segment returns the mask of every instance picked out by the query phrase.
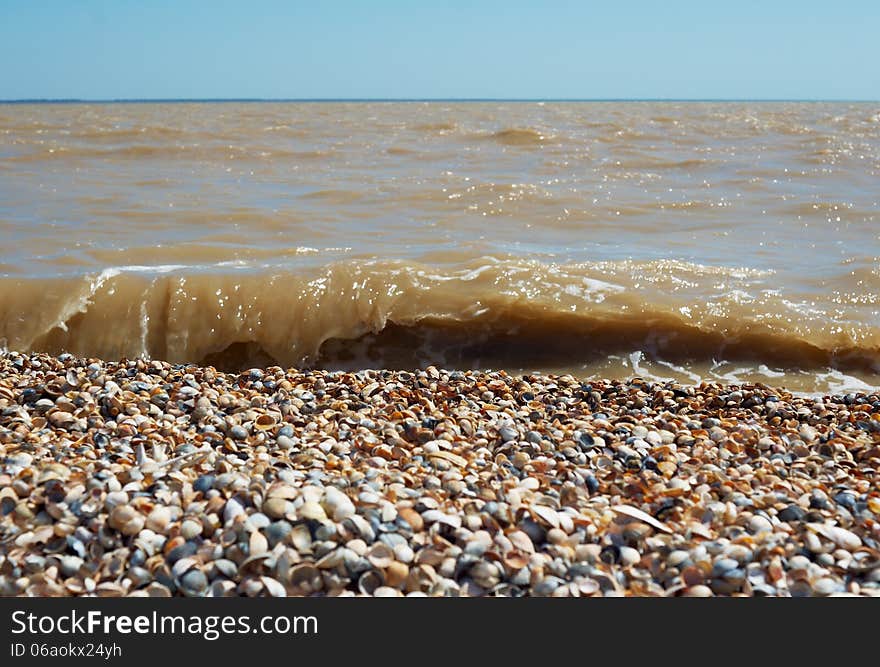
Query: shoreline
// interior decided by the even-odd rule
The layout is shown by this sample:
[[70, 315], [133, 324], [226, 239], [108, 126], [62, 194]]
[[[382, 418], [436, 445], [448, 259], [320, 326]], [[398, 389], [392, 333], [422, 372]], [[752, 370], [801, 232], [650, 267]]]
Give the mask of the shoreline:
[[880, 595], [880, 395], [855, 393], [818, 399], [760, 385], [684, 385], [643, 380], [585, 382], [566, 376], [447, 371], [429, 367], [421, 371], [299, 372], [272, 367], [228, 375], [209, 368], [140, 360], [111, 362], [8, 352], [0, 355], [0, 595], [533, 595], [572, 596], [613, 595]]

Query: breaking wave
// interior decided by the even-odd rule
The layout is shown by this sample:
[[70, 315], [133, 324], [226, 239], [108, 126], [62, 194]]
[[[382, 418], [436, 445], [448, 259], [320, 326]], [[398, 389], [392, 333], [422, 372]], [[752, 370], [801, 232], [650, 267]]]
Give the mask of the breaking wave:
[[[749, 269], [712, 267], [669, 261], [553, 265], [527, 260], [481, 259], [442, 268], [409, 261], [354, 260], [300, 268], [242, 263], [197, 267], [178, 265], [116, 267], [85, 278], [5, 278], [0, 289], [0, 335], [12, 349], [70, 353], [107, 359], [141, 356], [214, 365], [229, 370], [260, 365], [350, 367], [365, 366], [408, 367], [437, 362], [456, 367], [563, 369], [583, 367], [637, 349], [650, 361], [676, 366], [737, 359], [780, 368], [880, 372], [880, 330], [836, 320], [765, 287], [766, 274]], [[716, 293], [705, 299], [706, 281], [717, 284]]]

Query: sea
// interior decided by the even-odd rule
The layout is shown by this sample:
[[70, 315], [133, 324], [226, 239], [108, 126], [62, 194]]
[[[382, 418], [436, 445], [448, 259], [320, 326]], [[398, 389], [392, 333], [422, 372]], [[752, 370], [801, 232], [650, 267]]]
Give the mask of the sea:
[[264, 365], [341, 370], [438, 366], [462, 369], [503, 369], [513, 373], [568, 373], [587, 379], [640, 377], [681, 382], [761, 383], [815, 395], [880, 389], [880, 103], [766, 102], [561, 102], [543, 101], [231, 102], [0, 104], [0, 344], [10, 350], [62, 352], [108, 360], [146, 357], [236, 371]]

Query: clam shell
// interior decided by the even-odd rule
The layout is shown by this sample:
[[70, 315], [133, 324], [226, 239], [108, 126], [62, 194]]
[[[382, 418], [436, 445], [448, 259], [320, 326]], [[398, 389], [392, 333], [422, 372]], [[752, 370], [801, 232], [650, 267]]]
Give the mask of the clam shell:
[[376, 589], [384, 585], [385, 583], [385, 579], [382, 573], [376, 570], [368, 570], [361, 575], [358, 579], [358, 590], [365, 595], [373, 595]]
[[263, 414], [258, 417], [254, 422], [254, 429], [261, 431], [266, 431], [271, 429], [275, 427], [276, 423], [275, 419], [271, 416], [267, 414]]
[[389, 567], [394, 561], [394, 554], [392, 549], [382, 542], [377, 542], [367, 550], [366, 557], [374, 567], [381, 569]]
[[616, 505], [611, 507], [612, 511], [634, 518], [650, 525], [653, 527], [666, 533], [674, 532], [666, 525], [640, 509], [626, 505]]
[[304, 595], [321, 590], [323, 584], [320, 572], [314, 564], [304, 563], [295, 566], [291, 568], [289, 582], [291, 586], [298, 590], [298, 594]]

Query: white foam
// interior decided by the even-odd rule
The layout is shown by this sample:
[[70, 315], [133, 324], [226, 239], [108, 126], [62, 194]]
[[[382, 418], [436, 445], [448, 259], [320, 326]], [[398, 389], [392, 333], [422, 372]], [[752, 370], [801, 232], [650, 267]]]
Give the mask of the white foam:
[[633, 371], [634, 375], [648, 379], [665, 382], [674, 379], [667, 377], [659, 376], [644, 368], [641, 365], [644, 355], [642, 351], [634, 351], [628, 355], [629, 362]]
[[[869, 393], [880, 391], [880, 385], [872, 385], [860, 379], [835, 369], [831, 369], [824, 373], [817, 374], [817, 378], [827, 383], [827, 390], [823, 393], [836, 394], [841, 393], [860, 392]], [[814, 391], [807, 395], [817, 395]]]
[[703, 378], [698, 374], [688, 370], [685, 368], [667, 361], [658, 360], [657, 363], [685, 376], [692, 380], [695, 383], [699, 383]]

